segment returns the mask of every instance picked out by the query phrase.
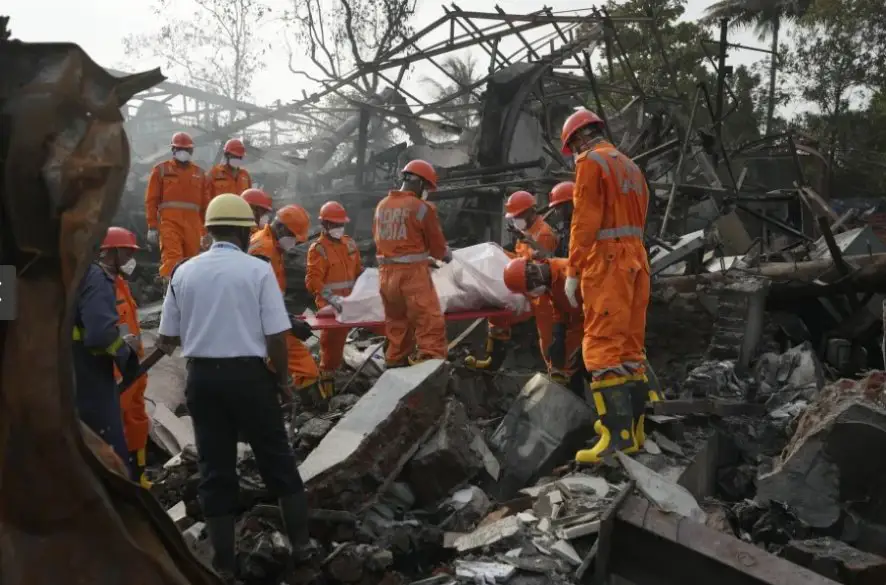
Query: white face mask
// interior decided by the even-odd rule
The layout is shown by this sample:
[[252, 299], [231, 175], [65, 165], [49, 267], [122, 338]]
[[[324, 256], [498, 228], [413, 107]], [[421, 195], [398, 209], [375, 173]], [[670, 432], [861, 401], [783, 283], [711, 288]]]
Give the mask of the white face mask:
[[228, 164], [234, 169], [239, 169], [241, 165], [242, 161], [242, 159], [238, 158], [228, 158]]
[[282, 251], [289, 253], [294, 250], [298, 244], [298, 242], [296, 238], [292, 236], [286, 236], [278, 239], [278, 245]]
[[126, 262], [119, 266], [119, 270], [124, 274], [128, 276], [132, 274], [137, 264], [135, 258], [131, 258]]
[[189, 162], [191, 158], [191, 154], [187, 151], [183, 150], [178, 150], [173, 153], [174, 159], [180, 162]]
[[521, 231], [525, 230], [526, 226], [527, 228], [527, 223], [525, 219], [520, 218], [516, 218], [512, 220], [512, 225], [517, 229]]
[[328, 230], [328, 234], [331, 238], [336, 239], [341, 239], [345, 232], [345, 227], [339, 227], [337, 228], [333, 228]]
[[427, 200], [429, 195], [429, 191], [426, 189], [424, 189], [421, 194], [421, 199], [423, 200]]
[[545, 286], [540, 286], [528, 291], [527, 295], [531, 297], [536, 298], [541, 296], [546, 293], [547, 289]]
[[258, 225], [259, 227], [263, 227], [267, 226], [270, 222], [272, 218], [272, 214], [270, 213], [266, 213], [268, 214], [263, 215], [259, 218]]

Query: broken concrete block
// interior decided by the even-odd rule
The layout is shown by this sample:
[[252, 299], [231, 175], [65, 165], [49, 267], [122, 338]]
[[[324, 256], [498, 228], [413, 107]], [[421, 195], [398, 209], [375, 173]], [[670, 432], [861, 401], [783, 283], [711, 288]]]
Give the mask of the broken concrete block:
[[321, 441], [299, 468], [313, 506], [337, 509], [355, 509], [372, 496], [388, 475], [398, 470], [401, 460], [443, 413], [443, 398], [448, 376], [446, 364], [441, 360], [429, 360], [413, 366], [388, 370]]
[[628, 475], [635, 481], [638, 489], [654, 504], [663, 511], [677, 514], [700, 523], [705, 523], [706, 515], [690, 492], [685, 488], [668, 480], [639, 462], [620, 452], [616, 452], [616, 456]]
[[321, 417], [314, 417], [309, 420], [300, 427], [297, 434], [297, 438], [306, 442], [309, 446], [314, 446], [318, 444], [334, 426], [335, 422]]
[[521, 489], [519, 492], [532, 497], [537, 497], [544, 492], [553, 489], [564, 489], [571, 494], [588, 494], [593, 495], [599, 498], [603, 498], [608, 494], [610, 487], [608, 483], [604, 478], [578, 473], [574, 473], [562, 477], [555, 481]]
[[352, 394], [339, 394], [332, 397], [329, 402], [329, 411], [331, 412], [349, 409], [350, 408], [359, 401], [359, 397]]
[[655, 443], [655, 441], [650, 438], [645, 440], [643, 447], [646, 452], [652, 455], [659, 455], [662, 453], [662, 449]]
[[469, 422], [463, 405], [456, 400], [449, 400], [446, 404], [442, 420], [437, 430], [419, 449], [407, 466], [407, 476], [419, 503], [423, 506], [434, 504], [451, 493], [455, 487], [471, 479], [483, 467], [480, 458], [471, 447], [474, 437], [469, 428]]
[[592, 521], [557, 529], [556, 533], [559, 538], [566, 540], [570, 540], [580, 538], [589, 535], [598, 533], [600, 529], [601, 523], [598, 519]]
[[467, 561], [457, 560], [455, 563], [456, 577], [461, 580], [471, 581], [477, 583], [500, 583], [508, 581], [517, 571], [516, 567], [510, 564], [493, 562], [479, 561]]
[[791, 540], [783, 551], [786, 559], [845, 585], [880, 585], [886, 582], [886, 559], [874, 554], [863, 552], [843, 542], [830, 537], [825, 537], [807, 540]]
[[463, 552], [491, 545], [511, 537], [519, 533], [521, 529], [521, 524], [519, 520], [516, 516], [509, 516], [505, 518], [478, 528], [472, 532], [462, 536], [455, 540], [454, 546], [459, 552]]
[[151, 410], [149, 414], [152, 422], [149, 433], [152, 440], [169, 454], [174, 455], [179, 453], [187, 447], [195, 445], [195, 435], [191, 417], [177, 417], [164, 403], [158, 403]]
[[551, 552], [560, 558], [575, 566], [580, 566], [582, 563], [582, 559], [571, 544], [564, 540], [559, 540], [551, 546]]
[[886, 504], [882, 503], [878, 478], [884, 473], [882, 459], [871, 454], [886, 452], [886, 372], [872, 372], [860, 381], [840, 380], [824, 388], [816, 399], [799, 418], [795, 433], [769, 472], [757, 477], [757, 501], [765, 503], [772, 500], [785, 503], [793, 509], [799, 518], [814, 528], [830, 528], [839, 521], [843, 507], [842, 502], [875, 502], [866, 508], [866, 516], [882, 519], [886, 513]]
[[683, 448], [658, 431], [654, 431], [651, 436], [662, 450], [678, 456], [684, 456]]
[[453, 493], [446, 505], [453, 511], [445, 527], [450, 530], [468, 530], [488, 513], [491, 503], [487, 495], [479, 488], [475, 486], [469, 486]]
[[550, 471], [555, 466], [573, 457], [575, 452], [582, 447], [585, 441], [594, 435], [593, 426], [596, 416], [593, 410], [582, 400], [569, 390], [558, 385], [542, 374], [536, 374], [523, 388], [490, 440], [490, 447], [497, 453], [502, 469], [502, 474], [493, 491], [496, 498], [505, 499], [537, 477]]
[[480, 431], [471, 423], [470, 428], [473, 438], [470, 447], [480, 458], [484, 468], [491, 478], [497, 481], [500, 475], [501, 467], [499, 462], [487, 445]]
[[180, 531], [187, 528], [186, 524], [188, 520], [187, 509], [184, 501], [180, 501], [166, 512]]
[[207, 564], [211, 563], [213, 551], [203, 522], [197, 522], [182, 533], [182, 537], [187, 545], [194, 554], [196, 556]]

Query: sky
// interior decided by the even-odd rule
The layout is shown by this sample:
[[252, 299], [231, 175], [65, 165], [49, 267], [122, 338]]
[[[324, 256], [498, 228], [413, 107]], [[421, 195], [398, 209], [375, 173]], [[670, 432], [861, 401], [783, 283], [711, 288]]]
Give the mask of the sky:
[[[73, 42], [79, 45], [97, 62], [103, 66], [124, 69], [151, 68], [161, 64], [148, 61], [134, 64], [126, 64], [122, 40], [127, 34], [148, 33], [157, 28], [160, 23], [151, 9], [152, 2], [123, 2], [119, 0], [92, 0], [88, 2], [71, 2], [67, 0], [21, 0], [3, 8], [0, 12], [11, 16], [10, 27], [15, 39], [32, 42]], [[288, 52], [279, 31], [270, 30], [266, 32], [274, 46], [281, 47], [269, 56], [266, 69], [257, 76], [252, 91], [255, 103], [263, 105], [271, 104], [279, 99], [284, 103], [300, 97], [303, 89], [309, 92], [314, 88], [310, 83], [290, 73], [287, 67]], [[536, 0], [473, 0], [459, 4], [465, 10], [494, 12], [496, 3], [509, 13], [528, 13], [538, 9], [541, 4]], [[421, 0], [414, 21], [417, 30], [444, 14], [439, 0]], [[583, 0], [547, 0], [554, 12], [589, 8], [591, 4]], [[730, 54], [730, 63], [734, 65], [744, 64], [749, 65], [761, 58], [764, 54], [749, 51], [735, 50]], [[759, 47], [763, 46], [751, 32], [730, 33], [730, 42]], [[697, 18], [712, 0], [688, 0], [686, 18]], [[477, 49], [479, 61], [485, 65], [489, 58]], [[175, 4], [185, 10], [188, 2], [184, 0], [176, 0]], [[279, 2], [288, 0], [270, 0]]]

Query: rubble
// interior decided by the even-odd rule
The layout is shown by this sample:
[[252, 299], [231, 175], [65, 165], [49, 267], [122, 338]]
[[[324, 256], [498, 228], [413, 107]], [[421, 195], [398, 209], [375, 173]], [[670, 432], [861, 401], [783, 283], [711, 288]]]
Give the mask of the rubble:
[[874, 585], [886, 582], [886, 558], [873, 554], [860, 551], [843, 542], [830, 537], [788, 542], [785, 552], [786, 558], [817, 573], [846, 585]]

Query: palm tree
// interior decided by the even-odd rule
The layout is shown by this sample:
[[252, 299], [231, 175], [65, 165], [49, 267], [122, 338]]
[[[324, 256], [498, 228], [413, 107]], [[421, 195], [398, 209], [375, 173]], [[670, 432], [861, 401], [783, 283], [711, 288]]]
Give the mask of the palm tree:
[[[441, 66], [446, 72], [446, 77], [449, 83], [442, 83], [436, 79], [423, 76], [423, 81], [432, 87], [432, 96], [435, 100], [442, 101], [472, 85], [479, 79], [478, 64], [473, 55], [467, 53], [463, 56], [450, 56], [442, 61]], [[469, 129], [476, 117], [472, 109], [467, 108], [451, 112], [448, 117], [459, 124], [464, 129]], [[478, 101], [473, 92], [466, 92], [451, 99], [450, 104], [465, 106]]]
[[776, 83], [778, 60], [779, 33], [782, 25], [802, 18], [810, 9], [815, 0], [718, 0], [707, 8], [704, 16], [701, 20], [702, 24], [713, 25], [723, 18], [729, 19], [729, 25], [738, 28], [753, 27], [758, 34], [758, 38], [762, 41], [768, 37], [771, 41], [771, 53], [768, 108], [766, 122], [766, 135], [770, 134], [773, 123], [776, 100]]

